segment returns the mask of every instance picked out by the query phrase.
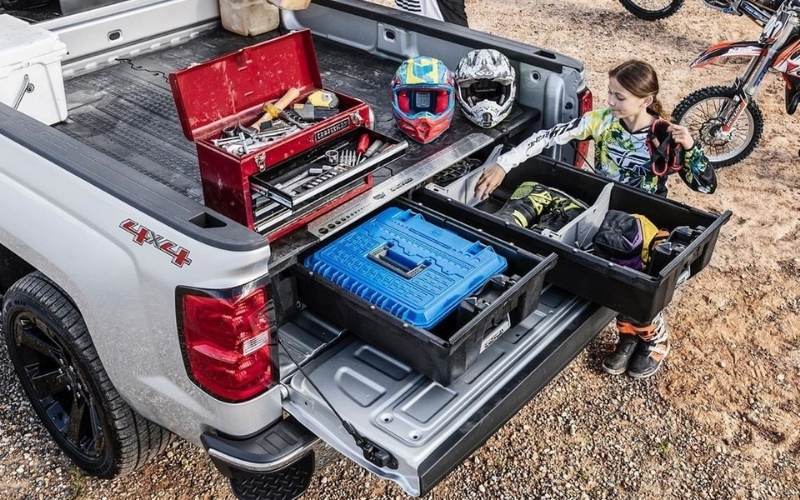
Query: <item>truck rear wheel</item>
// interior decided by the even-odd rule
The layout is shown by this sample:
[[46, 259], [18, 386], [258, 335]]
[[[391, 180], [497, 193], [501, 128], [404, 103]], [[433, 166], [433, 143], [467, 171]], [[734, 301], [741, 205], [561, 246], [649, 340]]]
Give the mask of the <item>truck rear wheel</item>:
[[135, 470], [151, 457], [163, 451], [173, 438], [171, 433], [137, 414], [120, 396], [109, 380], [95, 349], [81, 314], [66, 294], [41, 273], [35, 272], [16, 281], [3, 297], [2, 326], [10, 358], [20, 381], [36, 413], [57, 444], [72, 461], [87, 474], [104, 478], [110, 478]]

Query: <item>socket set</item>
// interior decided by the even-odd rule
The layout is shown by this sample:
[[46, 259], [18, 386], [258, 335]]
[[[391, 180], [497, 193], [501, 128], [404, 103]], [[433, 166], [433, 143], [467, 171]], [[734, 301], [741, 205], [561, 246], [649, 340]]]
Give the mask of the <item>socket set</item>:
[[328, 192], [316, 201], [294, 209], [290, 209], [276, 202], [269, 200], [254, 211], [255, 218], [254, 229], [261, 234], [266, 235], [271, 241], [281, 236], [291, 225], [304, 225], [303, 218], [313, 218], [315, 212], [320, 210], [320, 207], [346, 197], [352, 193], [359, 193], [366, 188], [371, 187], [371, 181], [359, 177]]
[[377, 136], [374, 132], [357, 131], [340, 141], [335, 141], [332, 146], [324, 146], [285, 165], [256, 175], [251, 178], [252, 187], [265, 194], [267, 198], [289, 209], [294, 209], [324, 196], [333, 189], [350, 180], [366, 174], [402, 153], [408, 146], [406, 142], [394, 143]]

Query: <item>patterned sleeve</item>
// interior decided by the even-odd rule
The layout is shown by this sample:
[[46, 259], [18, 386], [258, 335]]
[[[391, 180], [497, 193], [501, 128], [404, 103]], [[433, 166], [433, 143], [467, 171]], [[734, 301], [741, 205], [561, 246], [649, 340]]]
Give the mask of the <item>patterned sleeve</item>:
[[600, 123], [605, 110], [601, 109], [587, 113], [582, 117], [563, 124], [559, 124], [550, 129], [537, 131], [514, 148], [499, 157], [497, 163], [506, 173], [524, 161], [539, 154], [545, 149], [557, 145], [563, 145], [574, 139], [581, 140], [596, 136], [596, 130]]
[[717, 186], [717, 181], [714, 169], [710, 164], [706, 156], [701, 149], [696, 146], [683, 153], [683, 167], [679, 174], [686, 184], [692, 189], [699, 192], [710, 194], [714, 192]]

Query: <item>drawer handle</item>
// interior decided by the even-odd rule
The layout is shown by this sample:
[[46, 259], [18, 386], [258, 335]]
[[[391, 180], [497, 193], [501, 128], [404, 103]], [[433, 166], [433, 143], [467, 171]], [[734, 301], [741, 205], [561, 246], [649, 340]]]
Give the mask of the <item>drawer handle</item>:
[[404, 255], [392, 250], [393, 245], [386, 243], [371, 251], [368, 256], [370, 259], [384, 267], [408, 279], [412, 278], [420, 273], [431, 264], [427, 259], [420, 262], [416, 262]]

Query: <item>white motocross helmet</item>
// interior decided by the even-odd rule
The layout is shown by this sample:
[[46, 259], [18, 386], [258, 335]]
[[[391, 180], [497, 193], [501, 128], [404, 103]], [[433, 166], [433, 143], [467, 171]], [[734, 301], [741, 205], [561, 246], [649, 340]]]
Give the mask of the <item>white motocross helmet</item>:
[[497, 125], [510, 114], [515, 99], [516, 91], [515, 71], [507, 57], [494, 49], [482, 49], [471, 51], [461, 59], [455, 72], [457, 95], [462, 111], [468, 119], [477, 125], [484, 128], [491, 128]]

